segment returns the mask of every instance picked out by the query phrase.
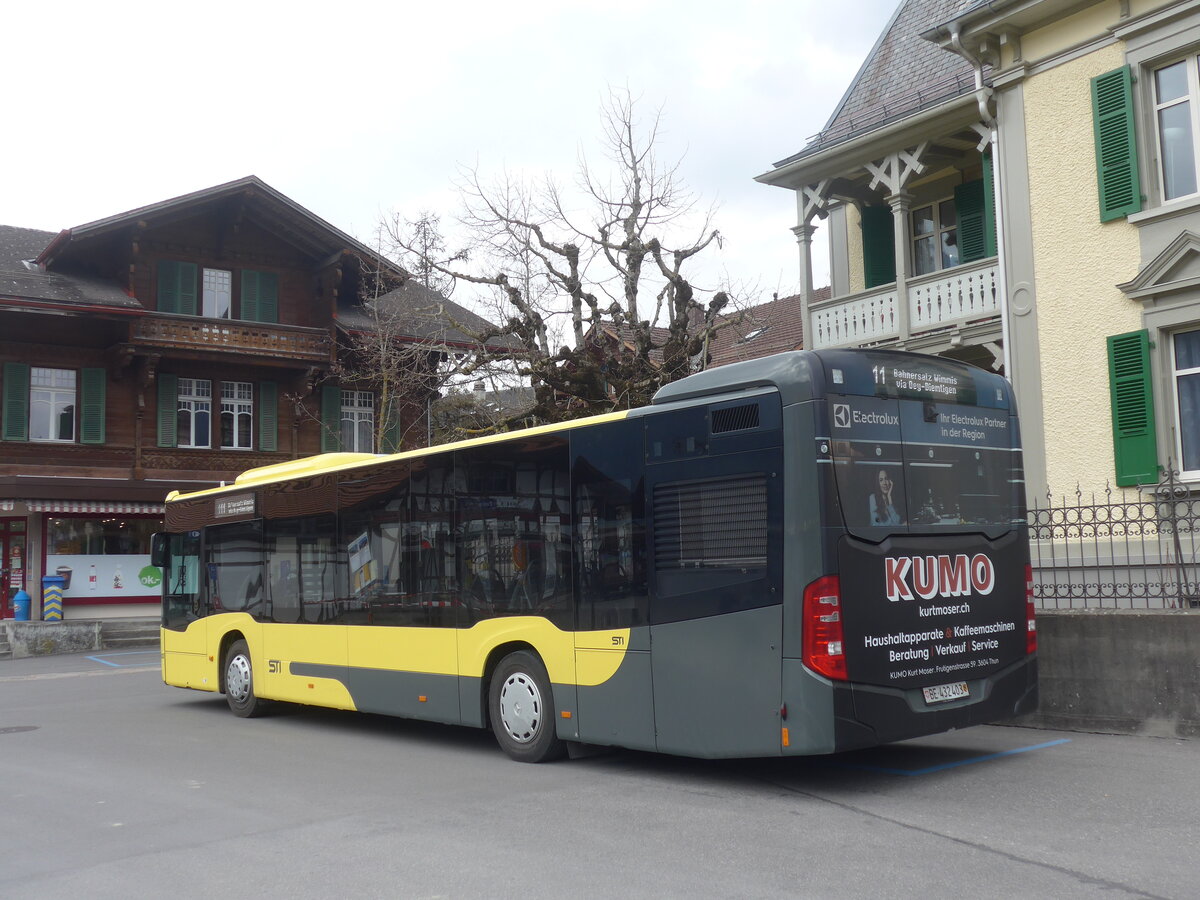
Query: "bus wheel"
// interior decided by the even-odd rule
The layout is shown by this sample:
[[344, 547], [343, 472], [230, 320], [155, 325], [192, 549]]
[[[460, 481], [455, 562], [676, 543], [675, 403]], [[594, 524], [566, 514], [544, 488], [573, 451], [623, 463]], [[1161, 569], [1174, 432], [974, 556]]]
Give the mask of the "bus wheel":
[[239, 717], [255, 717], [263, 714], [266, 708], [266, 702], [255, 695], [251, 659], [247, 643], [243, 639], [232, 644], [225, 659], [225, 691], [227, 702], [231, 710]]
[[491, 679], [489, 711], [492, 727], [501, 748], [514, 760], [535, 763], [560, 758], [565, 754], [566, 744], [556, 736], [552, 691], [547, 673], [541, 661], [533, 654], [522, 651], [504, 657]]

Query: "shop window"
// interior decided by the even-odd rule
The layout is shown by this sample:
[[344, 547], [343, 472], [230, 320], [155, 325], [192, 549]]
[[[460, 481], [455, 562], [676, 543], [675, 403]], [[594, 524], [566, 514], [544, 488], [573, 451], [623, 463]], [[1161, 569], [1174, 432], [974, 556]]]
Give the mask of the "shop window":
[[57, 516], [46, 519], [46, 574], [59, 574], [64, 580], [64, 599], [146, 602], [160, 598], [163, 573], [150, 564], [150, 545], [152, 533], [161, 529], [161, 517], [112, 515]]

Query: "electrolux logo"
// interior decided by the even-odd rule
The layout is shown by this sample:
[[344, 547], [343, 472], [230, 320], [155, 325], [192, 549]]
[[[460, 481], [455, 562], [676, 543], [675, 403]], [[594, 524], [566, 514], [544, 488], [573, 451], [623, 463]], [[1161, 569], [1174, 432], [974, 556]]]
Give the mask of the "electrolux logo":
[[842, 428], [848, 428], [852, 427], [852, 422], [851, 409], [849, 405], [842, 403], [833, 404], [833, 422], [835, 427]]

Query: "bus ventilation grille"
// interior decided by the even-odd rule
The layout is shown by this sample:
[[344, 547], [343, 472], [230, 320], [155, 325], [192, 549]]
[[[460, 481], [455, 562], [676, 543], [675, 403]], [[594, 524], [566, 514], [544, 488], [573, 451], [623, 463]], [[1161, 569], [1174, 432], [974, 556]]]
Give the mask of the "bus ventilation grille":
[[768, 532], [767, 478], [763, 472], [701, 481], [667, 483], [656, 487], [653, 500], [655, 565], [658, 569], [725, 568], [761, 567], [766, 563]]
[[756, 428], [760, 425], [759, 405], [755, 403], [713, 410], [711, 433], [717, 434]]

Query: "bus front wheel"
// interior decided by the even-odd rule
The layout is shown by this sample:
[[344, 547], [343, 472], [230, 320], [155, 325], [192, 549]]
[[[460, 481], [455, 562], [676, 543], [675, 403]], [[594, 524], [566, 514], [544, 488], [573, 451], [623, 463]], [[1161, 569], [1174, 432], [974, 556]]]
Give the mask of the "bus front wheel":
[[491, 681], [489, 710], [492, 727], [501, 748], [515, 761], [536, 763], [560, 758], [566, 753], [566, 744], [556, 736], [552, 692], [548, 675], [542, 662], [533, 654], [522, 651], [505, 656], [495, 671]]
[[225, 659], [225, 670], [224, 685], [227, 702], [231, 710], [239, 717], [255, 717], [263, 714], [266, 708], [266, 702], [255, 695], [253, 673], [251, 659], [247, 643], [243, 640], [238, 640], [231, 645]]

